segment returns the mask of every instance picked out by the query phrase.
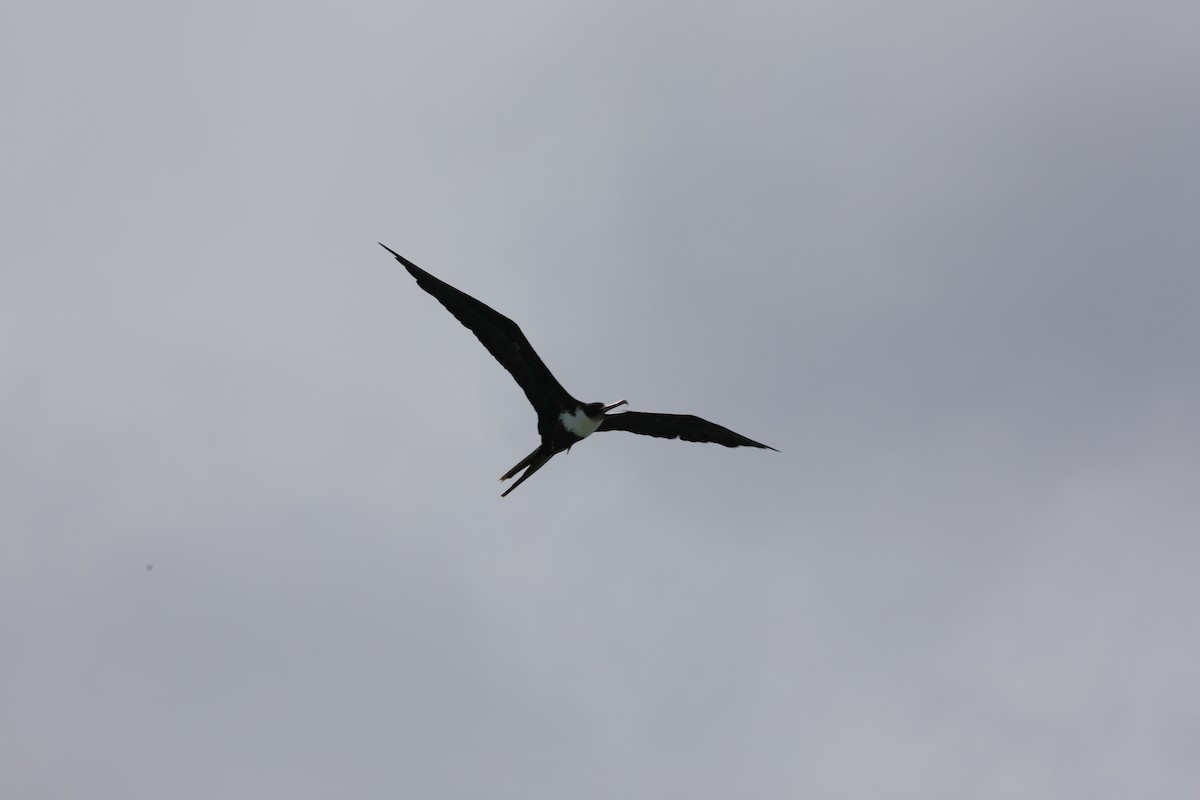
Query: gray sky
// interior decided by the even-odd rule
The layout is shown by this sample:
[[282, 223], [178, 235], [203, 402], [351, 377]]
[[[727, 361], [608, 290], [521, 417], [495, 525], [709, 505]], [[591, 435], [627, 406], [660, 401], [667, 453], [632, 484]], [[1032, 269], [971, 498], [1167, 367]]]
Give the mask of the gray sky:
[[[16, 798], [942, 798], [1193, 798], [1200, 795], [1200, 422], [1200, 320], [1199, 7], [1185, 3], [609, 2], [7, 3], [1, 28], [3, 238], [0, 319], [0, 795]], [[537, 444], [534, 415], [508, 374], [375, 243], [378, 239], [517, 320], [567, 389], [584, 400], [630, 399], [632, 409], [697, 413], [781, 449], [781, 454], [604, 434], [559, 457], [504, 501], [496, 478]]]

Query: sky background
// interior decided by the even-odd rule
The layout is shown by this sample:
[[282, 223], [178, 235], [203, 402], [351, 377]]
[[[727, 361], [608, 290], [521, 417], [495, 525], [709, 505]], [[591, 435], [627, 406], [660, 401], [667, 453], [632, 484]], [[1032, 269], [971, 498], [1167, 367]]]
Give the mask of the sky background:
[[[0, 267], [0, 795], [13, 798], [117, 800], [260, 798], [1194, 798], [1200, 795], [1200, 157], [1200, 5], [1175, 2], [571, 2], [14, 2], [0, 12], [2, 263]], [[381, 241], [516, 320], [567, 389], [583, 400], [629, 399], [632, 410], [694, 412], [783, 451], [735, 450], [613, 433], [592, 437], [501, 501], [496, 478], [537, 444], [534, 413], [507, 373], [375, 243]]]

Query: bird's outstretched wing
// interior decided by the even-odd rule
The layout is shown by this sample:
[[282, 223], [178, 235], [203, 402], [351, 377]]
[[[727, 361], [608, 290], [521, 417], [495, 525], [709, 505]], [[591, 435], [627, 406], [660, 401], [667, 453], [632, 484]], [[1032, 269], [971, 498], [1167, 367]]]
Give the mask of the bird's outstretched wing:
[[561, 408], [579, 405], [558, 382], [534, 350], [516, 323], [488, 306], [426, 272], [407, 259], [380, 243], [389, 252], [413, 275], [419, 286], [434, 297], [474, 334], [491, 354], [514, 378], [521, 387], [541, 419], [554, 419]]
[[747, 446], [774, 450], [776, 449], [750, 439], [724, 427], [692, 415], [653, 413], [631, 411], [605, 416], [598, 430], [603, 431], [617, 430], [670, 439], [678, 438], [685, 441], [717, 443], [727, 447]]

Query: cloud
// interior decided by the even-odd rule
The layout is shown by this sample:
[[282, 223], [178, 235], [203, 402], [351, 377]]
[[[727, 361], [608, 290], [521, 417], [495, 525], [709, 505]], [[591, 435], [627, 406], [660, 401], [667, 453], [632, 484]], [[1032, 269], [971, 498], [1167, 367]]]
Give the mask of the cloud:
[[[6, 795], [118, 797], [371, 794], [526, 797], [866, 795], [1119, 797], [1195, 795], [1200, 653], [1187, 635], [1197, 522], [1196, 250], [1195, 85], [1194, 12], [1160, 3], [1129, 11], [1059, 2], [956, 10], [935, 5], [439, 4], [134, 8], [20, 7], [5, 31], [10, 127], [2, 206], [10, 229], [0, 280], [0, 578]], [[535, 443], [534, 416], [507, 374], [374, 243], [379, 240], [518, 321], [563, 384], [586, 400], [629, 398], [634, 409], [699, 413], [782, 449], [779, 455], [619, 436], [590, 439], [501, 502], [496, 478]]]

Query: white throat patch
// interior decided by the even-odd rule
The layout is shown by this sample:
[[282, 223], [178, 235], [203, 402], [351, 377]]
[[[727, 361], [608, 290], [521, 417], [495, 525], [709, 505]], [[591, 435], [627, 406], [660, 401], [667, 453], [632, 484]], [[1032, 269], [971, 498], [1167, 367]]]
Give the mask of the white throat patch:
[[563, 412], [559, 413], [559, 419], [565, 430], [582, 439], [595, 432], [603, 420], [603, 416], [593, 419], [580, 409], [570, 412]]

